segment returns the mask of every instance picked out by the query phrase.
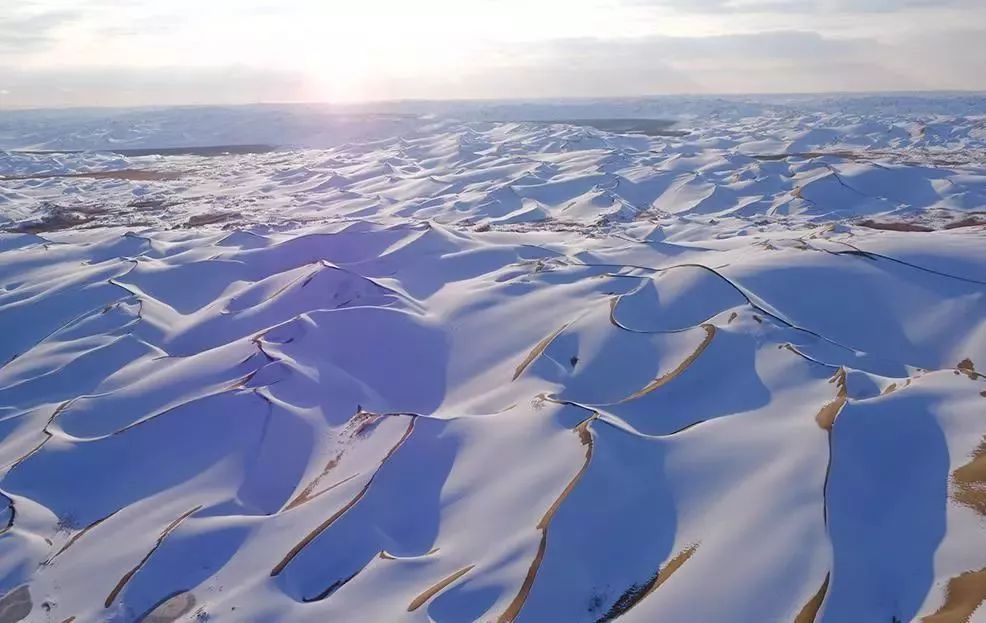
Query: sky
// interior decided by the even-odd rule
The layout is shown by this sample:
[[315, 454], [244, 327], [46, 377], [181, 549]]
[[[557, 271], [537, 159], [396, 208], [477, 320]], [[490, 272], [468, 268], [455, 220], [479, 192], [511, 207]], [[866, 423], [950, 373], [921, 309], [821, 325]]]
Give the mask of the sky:
[[863, 91], [986, 90], [986, 0], [157, 0], [0, 0], [0, 108], [318, 101], [351, 102], [402, 99], [492, 99], [629, 96], [677, 93], [741, 93]]

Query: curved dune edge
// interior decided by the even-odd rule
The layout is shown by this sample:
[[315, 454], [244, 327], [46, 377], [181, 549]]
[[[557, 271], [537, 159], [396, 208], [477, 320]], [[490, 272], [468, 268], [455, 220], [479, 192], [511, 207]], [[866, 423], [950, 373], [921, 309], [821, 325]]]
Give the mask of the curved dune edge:
[[593, 437], [589, 427], [593, 418], [589, 418], [581, 423], [575, 430], [579, 437], [581, 445], [585, 447], [585, 460], [583, 464], [542, 517], [536, 527], [541, 533], [537, 551], [520, 588], [515, 596], [503, 613], [497, 619], [497, 623], [509, 623], [515, 620], [520, 613], [534, 584], [547, 548], [550, 523], [564, 501], [576, 486], [588, 469], [592, 458], [593, 446]]
[[698, 542], [683, 549], [673, 557], [648, 581], [644, 584], [639, 586], [635, 585], [631, 587], [624, 593], [620, 597], [609, 611], [595, 622], [598, 623], [607, 623], [623, 615], [642, 601], [649, 595], [655, 591], [686, 563], [699, 547]]
[[475, 565], [470, 565], [459, 570], [451, 574], [426, 590], [416, 597], [407, 607], [407, 612], [413, 612], [429, 601], [430, 599], [473, 569]]
[[377, 468], [362, 489], [341, 508], [316, 527], [294, 546], [288, 552], [273, 568], [269, 574], [273, 577], [279, 575], [302, 550], [343, 515], [357, 504], [366, 495], [373, 483], [376, 476], [393, 454], [397, 452], [413, 432], [416, 419], [412, 417], [405, 432], [398, 442], [388, 452], [383, 458]]
[[533, 362], [544, 353], [547, 348], [571, 323], [566, 323], [560, 327], [554, 332], [537, 343], [515, 370], [512, 380], [516, 381]]
[[152, 547], [140, 561], [122, 577], [106, 598], [104, 603], [104, 607], [109, 608], [126, 586], [129, 581], [134, 577], [147, 562], [170, 534], [176, 529], [189, 517], [201, 509], [201, 506], [197, 506], [184, 513], [169, 524], [161, 533]]
[[699, 346], [674, 369], [663, 375], [655, 379], [644, 387], [618, 402], [623, 403], [631, 401], [646, 395], [658, 389], [673, 380], [690, 367], [699, 356], [708, 348], [716, 334], [716, 326], [709, 324], [701, 325], [706, 334]]

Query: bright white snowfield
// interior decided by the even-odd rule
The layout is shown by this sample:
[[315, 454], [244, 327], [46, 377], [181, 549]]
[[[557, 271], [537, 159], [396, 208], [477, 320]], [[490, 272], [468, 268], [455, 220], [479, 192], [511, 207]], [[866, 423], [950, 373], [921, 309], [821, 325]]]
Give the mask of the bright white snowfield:
[[986, 163], [986, 96], [943, 95], [870, 97], [664, 98], [617, 102], [405, 104], [372, 111], [309, 106], [2, 113], [0, 120], [0, 273], [0, 622], [266, 622], [801, 623], [986, 622]]

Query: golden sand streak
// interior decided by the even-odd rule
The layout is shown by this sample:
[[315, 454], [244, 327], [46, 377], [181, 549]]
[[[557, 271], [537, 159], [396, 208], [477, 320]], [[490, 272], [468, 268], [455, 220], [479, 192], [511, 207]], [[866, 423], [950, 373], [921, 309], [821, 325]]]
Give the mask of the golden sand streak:
[[621, 616], [634, 607], [655, 591], [673, 575], [697, 550], [700, 544], [696, 543], [678, 553], [644, 585], [633, 585], [617, 600], [609, 611], [599, 619], [595, 623], [607, 623]]
[[410, 424], [402, 437], [387, 453], [362, 489], [348, 502], [344, 506], [318, 526], [292, 548], [285, 556], [272, 570], [270, 574], [273, 577], [279, 575], [294, 558], [310, 543], [362, 499], [369, 489], [380, 470], [393, 455], [404, 443], [413, 431], [416, 418], [412, 418]]
[[[358, 472], [316, 493], [315, 490], [321, 482], [331, 471], [337, 467], [345, 452], [345, 447], [336, 452], [333, 458], [329, 460], [321, 473], [317, 476], [293, 499], [285, 507], [283, 511], [287, 511], [307, 503], [358, 476]], [[349, 421], [341, 434], [348, 434], [348, 440], [363, 435], [366, 430], [378, 422], [382, 416], [359, 410]]]
[[707, 348], [716, 334], [716, 327], [709, 324], [703, 324], [702, 327], [706, 332], [706, 336], [696, 350], [672, 371], [661, 376], [653, 380], [646, 386], [640, 390], [626, 398], [623, 399], [616, 404], [622, 404], [643, 396], [661, 387], [671, 381], [685, 371]]
[[540, 341], [524, 360], [516, 369], [512, 380], [517, 380], [520, 376], [533, 361], [538, 358], [557, 336], [568, 327], [570, 323], [566, 323], [549, 336]]
[[[330, 485], [324, 489], [316, 493], [312, 493], [307, 489], [284, 508], [285, 512], [309, 502], [327, 493], [359, 476], [359, 472], [352, 474], [352, 475]], [[320, 477], [308, 486], [313, 488], [321, 477]]]
[[305, 603], [312, 603], [326, 599], [358, 576], [372, 561], [372, 559], [350, 576], [337, 580], [320, 593], [312, 597], [303, 597], [302, 600]]
[[814, 623], [826, 595], [830, 579], [830, 573], [827, 573], [821, 586], [817, 592], [803, 607], [792, 623]]
[[426, 590], [415, 598], [407, 608], [408, 612], [412, 612], [416, 610], [428, 601], [438, 593], [467, 573], [473, 569], [475, 565], [470, 565], [457, 571]]
[[586, 447], [585, 461], [580, 469], [549, 508], [536, 526], [541, 532], [541, 537], [537, 553], [529, 568], [522, 586], [503, 614], [497, 619], [497, 623], [509, 623], [515, 620], [519, 614], [532, 588], [544, 556], [546, 550], [548, 531], [551, 520], [563, 502], [575, 487], [586, 471], [591, 461], [593, 450], [593, 441], [591, 433], [588, 427], [592, 420], [590, 417], [574, 429], [579, 435], [581, 444]]
[[104, 607], [109, 608], [110, 606], [129, 581], [142, 567], [153, 554], [160, 546], [168, 535], [176, 529], [187, 518], [203, 507], [199, 505], [188, 511], [170, 523], [159, 536], [156, 542], [149, 552], [129, 571], [120, 580], [107, 597], [104, 603]]
[[968, 623], [972, 615], [986, 600], [986, 568], [976, 571], [970, 571], [953, 578], [948, 583], [945, 602], [935, 614], [922, 618], [922, 623]]
[[697, 550], [699, 545], [696, 543], [682, 551], [669, 561], [667, 565], [659, 571], [653, 583], [645, 593], [645, 597], [653, 592], [669, 579]]
[[955, 488], [953, 495], [955, 501], [974, 510], [981, 515], [986, 516], [986, 436], [974, 452], [972, 460], [954, 471], [952, 477]]
[[321, 473], [317, 476], [292, 500], [287, 504], [284, 510], [286, 511], [301, 505], [309, 501], [315, 497], [314, 490], [325, 476], [327, 476], [338, 464], [344, 451], [338, 451], [334, 457], [327, 462]]
[[[952, 578], [947, 585], [945, 602], [935, 614], [922, 618], [924, 623], [967, 623], [972, 615], [986, 600], [986, 568], [976, 571], [970, 571]], [[958, 503], [972, 509], [981, 515], [986, 516], [986, 436], [974, 452], [970, 461], [953, 472], [952, 479], [954, 486], [952, 497]]]
[[96, 520], [75, 534], [53, 555], [46, 562], [46, 564], [50, 563], [73, 545], [81, 538], [91, 530], [112, 517], [120, 511], [118, 510]]

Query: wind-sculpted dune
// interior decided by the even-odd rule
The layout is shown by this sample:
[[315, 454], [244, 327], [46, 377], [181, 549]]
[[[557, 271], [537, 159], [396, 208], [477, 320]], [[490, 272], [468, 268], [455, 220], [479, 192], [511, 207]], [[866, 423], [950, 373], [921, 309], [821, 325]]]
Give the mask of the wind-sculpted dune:
[[[898, 164], [798, 156], [759, 160], [730, 147], [687, 147], [688, 136], [636, 136], [563, 125], [455, 122], [453, 128], [316, 150], [198, 156], [62, 155], [59, 160], [184, 172], [176, 179], [143, 181], [80, 176], [0, 181], [0, 212], [11, 223], [0, 247], [0, 622], [333, 621], [537, 622], [674, 621], [715, 622], [980, 621], [986, 608], [986, 238], [981, 227], [903, 233], [854, 225], [853, 216], [889, 210], [894, 218], [935, 224], [935, 211], [982, 210], [983, 165]], [[29, 232], [22, 226], [50, 193], [100, 209], [84, 223]], [[186, 227], [189, 218], [235, 205], [238, 217]], [[121, 227], [142, 210], [125, 205], [153, 199], [146, 226]], [[799, 196], [778, 197], [776, 184], [797, 184]]]

